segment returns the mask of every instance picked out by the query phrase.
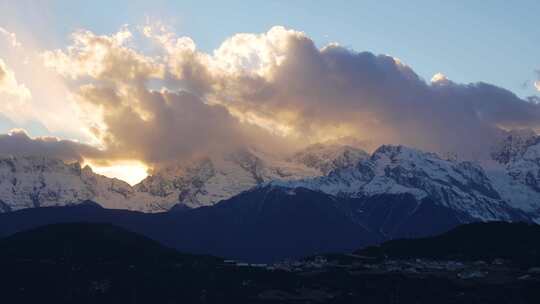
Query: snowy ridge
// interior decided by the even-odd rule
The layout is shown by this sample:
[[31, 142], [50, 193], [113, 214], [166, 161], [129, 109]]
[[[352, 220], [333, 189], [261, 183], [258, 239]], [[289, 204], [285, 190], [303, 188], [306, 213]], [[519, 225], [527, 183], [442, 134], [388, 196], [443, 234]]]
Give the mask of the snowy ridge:
[[264, 158], [248, 150], [243, 150], [221, 157], [206, 157], [192, 162], [176, 164], [157, 171], [134, 187], [137, 192], [138, 198], [166, 211], [179, 202], [191, 208], [211, 205], [221, 200], [229, 198], [262, 183], [278, 178], [289, 179], [295, 179], [319, 175], [318, 171], [302, 166], [282, 162], [269, 158]]
[[59, 160], [41, 157], [14, 157], [8, 156], [0, 157], [0, 212], [5, 212], [34, 207], [70, 205], [86, 200], [94, 200], [106, 208], [135, 210], [146, 212], [163, 212], [180, 203], [187, 207], [192, 208], [211, 205], [240, 193], [262, 183], [277, 179], [292, 180], [323, 175], [328, 170], [349, 164], [366, 153], [360, 150], [349, 147], [344, 148], [336, 147], [317, 146], [301, 152], [304, 157], [319, 160], [308, 165], [291, 157], [277, 157], [252, 149], [242, 149], [226, 155], [200, 158], [186, 162], [180, 162], [161, 168], [133, 187], [122, 181], [105, 177], [94, 173], [90, 167], [81, 168], [80, 163], [66, 164]]
[[494, 168], [484, 169], [476, 163], [442, 159], [435, 154], [401, 146], [383, 145], [370, 155], [363, 151], [349, 146], [333, 146], [315, 145], [288, 157], [275, 156], [252, 149], [243, 149], [224, 155], [204, 157], [186, 162], [175, 163], [158, 169], [139, 184], [133, 187], [122, 181], [95, 174], [89, 167], [82, 168], [78, 163], [68, 164], [61, 161], [42, 157], [0, 157], [0, 212], [7, 212], [27, 208], [76, 204], [86, 200], [92, 200], [107, 208], [155, 212], [167, 211], [177, 205], [190, 208], [212, 205], [255, 187], [269, 185], [286, 189], [287, 195], [295, 195], [295, 189], [301, 187], [323, 192], [337, 197], [370, 198], [382, 195], [411, 194], [419, 205], [426, 199], [444, 207], [480, 220], [510, 220], [515, 212], [523, 212], [540, 223], [540, 138], [525, 132], [509, 134], [495, 150], [494, 157], [501, 163]]
[[179, 202], [190, 208], [212, 205], [261, 184], [274, 180], [293, 180], [324, 175], [328, 171], [347, 166], [366, 156], [367, 152], [351, 147], [331, 147], [319, 145], [311, 146], [289, 158], [278, 157], [253, 149], [242, 149], [223, 156], [207, 157], [186, 163], [180, 163], [158, 170], [135, 187], [138, 199], [148, 202], [157, 209], [167, 210]]
[[382, 194], [397, 194], [408, 193], [413, 195], [419, 203], [426, 196], [441, 205], [457, 211], [462, 212], [481, 220], [508, 220], [512, 218], [512, 209], [501, 197], [491, 184], [490, 180], [479, 165], [469, 162], [461, 162], [441, 159], [435, 154], [401, 146], [385, 145], [376, 150], [370, 158], [360, 162], [354, 167], [335, 171], [327, 176], [296, 181], [274, 181], [273, 185], [289, 188], [303, 187], [328, 193], [334, 195], [352, 197], [369, 197]]
[[502, 155], [510, 155], [510, 157], [498, 158], [502, 167], [490, 169], [488, 173], [494, 185], [504, 200], [514, 207], [535, 215], [537, 221], [540, 221], [540, 136], [523, 131], [519, 135], [521, 136], [511, 135], [499, 145], [499, 151], [512, 151], [512, 153]]
[[105, 207], [109, 208], [137, 210], [141, 207], [132, 205], [128, 201], [133, 195], [133, 191], [128, 184], [117, 179], [112, 179], [95, 174], [89, 167], [81, 168], [79, 163], [66, 164], [62, 161], [43, 157], [16, 157], [8, 156], [0, 158], [0, 198], [4, 211], [12, 211], [26, 208], [75, 204], [85, 200], [97, 200]]
[[335, 170], [342, 169], [356, 165], [360, 161], [369, 158], [369, 154], [362, 150], [348, 145], [332, 145], [314, 144], [301, 151], [294, 154], [290, 159], [292, 162], [304, 164], [308, 167], [320, 170], [325, 175]]
[[526, 152], [528, 148], [537, 144], [540, 143], [540, 136], [537, 136], [533, 130], [527, 129], [520, 129], [507, 132], [500, 141], [496, 143], [492, 149], [491, 155], [494, 160], [502, 164], [507, 164], [513, 161], [519, 160]]

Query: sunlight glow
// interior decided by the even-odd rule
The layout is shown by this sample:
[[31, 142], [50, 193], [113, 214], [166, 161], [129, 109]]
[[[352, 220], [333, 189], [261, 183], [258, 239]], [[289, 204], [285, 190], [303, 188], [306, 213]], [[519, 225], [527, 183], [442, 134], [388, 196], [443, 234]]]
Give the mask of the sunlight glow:
[[124, 161], [104, 166], [87, 163], [92, 169], [96, 173], [112, 178], [116, 178], [126, 182], [132, 186], [138, 183], [148, 176], [148, 167], [141, 162], [135, 161]]

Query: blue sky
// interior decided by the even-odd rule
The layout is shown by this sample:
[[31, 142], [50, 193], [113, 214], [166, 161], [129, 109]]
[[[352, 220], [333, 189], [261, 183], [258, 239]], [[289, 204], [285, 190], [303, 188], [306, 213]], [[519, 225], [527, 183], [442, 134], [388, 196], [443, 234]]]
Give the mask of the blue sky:
[[163, 21], [173, 26], [178, 33], [192, 37], [200, 49], [207, 51], [213, 50], [227, 37], [240, 32], [264, 32], [274, 25], [281, 25], [305, 32], [321, 46], [332, 41], [359, 51], [369, 51], [391, 55], [399, 58], [413, 68], [418, 74], [427, 79], [440, 71], [456, 82], [470, 82], [483, 81], [507, 88], [523, 97], [535, 94], [532, 82], [535, 78], [535, 70], [540, 68], [540, 28], [536, 22], [540, 6], [539, 1], [521, 1], [517, 4], [506, 1], [283, 1], [62, 1], [23, 1], [5, 1], [1, 6], [4, 27], [22, 28], [42, 45], [49, 47], [63, 47], [67, 42], [67, 37], [74, 29], [85, 28], [100, 33], [112, 33], [124, 24], [143, 24], [147, 18]]

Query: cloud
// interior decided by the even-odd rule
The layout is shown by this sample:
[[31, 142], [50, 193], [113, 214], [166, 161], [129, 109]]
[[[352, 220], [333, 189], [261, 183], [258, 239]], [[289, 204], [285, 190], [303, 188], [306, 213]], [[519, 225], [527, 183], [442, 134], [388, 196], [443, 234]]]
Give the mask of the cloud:
[[47, 65], [73, 81], [74, 92], [79, 103], [95, 109], [101, 115], [92, 128], [94, 136], [99, 139], [109, 158], [128, 159], [139, 159], [151, 164], [157, 164], [190, 157], [201, 154], [215, 153], [236, 149], [245, 145], [269, 138], [270, 136], [254, 125], [248, 126], [230, 114], [227, 108], [219, 104], [209, 104], [195, 94], [185, 90], [155, 89], [150, 88], [152, 82], [164, 85], [174, 77], [175, 69], [167, 70], [168, 76], [164, 75], [164, 66], [168, 63], [143, 55], [126, 45], [132, 35], [126, 28], [119, 32], [110, 36], [99, 36], [87, 31], [76, 32], [73, 36], [74, 44], [65, 51], [59, 50], [44, 53], [43, 57]]
[[14, 72], [8, 67], [4, 61], [0, 57], [0, 98], [3, 100], [0, 104], [0, 113], [6, 113], [14, 120], [18, 120], [25, 114], [21, 111], [27, 107], [27, 101], [31, 99], [32, 97], [30, 90], [25, 85], [18, 83]]
[[156, 163], [171, 161], [199, 154], [205, 154], [212, 151], [217, 153], [236, 148], [247, 142], [252, 133], [236, 119], [230, 115], [225, 107], [218, 105], [208, 105], [204, 103], [197, 97], [187, 92], [151, 91], [141, 88], [126, 88], [124, 93], [117, 92], [114, 88], [89, 85], [82, 88], [79, 94], [84, 101], [94, 103], [103, 109], [103, 123], [107, 127], [103, 130], [96, 130], [96, 137], [101, 138], [109, 153], [114, 156], [132, 159], [141, 159], [147, 162]]
[[540, 91], [540, 74], [540, 70], [536, 70], [537, 77], [539, 80], [536, 80], [534, 83], [534, 85], [537, 91]]
[[505, 89], [484, 83], [456, 84], [442, 74], [438, 74], [428, 84], [408, 66], [394, 57], [350, 50], [335, 44], [319, 49], [306, 34], [276, 26], [265, 34], [238, 34], [228, 39], [211, 55], [190, 56], [194, 61], [191, 66], [206, 67], [202, 84], [190, 74], [175, 74], [187, 84], [196, 83], [192, 90], [197, 91], [201, 88], [209, 88], [204, 93], [207, 99], [224, 106], [241, 118], [249, 118], [253, 122], [262, 122], [274, 128], [281, 126], [289, 136], [316, 141], [337, 136], [355, 136], [362, 140], [370, 140], [376, 145], [387, 143], [399, 143], [441, 152], [453, 151], [467, 158], [477, 158], [485, 155], [491, 143], [503, 130], [515, 128], [540, 128], [540, 106], [523, 100]]
[[517, 128], [540, 129], [540, 105], [518, 97], [510, 91], [485, 83], [461, 84], [455, 83], [442, 74], [436, 74], [429, 83], [417, 75], [413, 69], [395, 57], [355, 51], [333, 44], [319, 49], [305, 33], [276, 26], [262, 34], [237, 34], [227, 39], [212, 54], [199, 51], [191, 37], [178, 37], [161, 24], [144, 26], [141, 30], [142, 36], [153, 44], [153, 52], [145, 55], [138, 49], [134, 33], [127, 28], [108, 36], [81, 30], [73, 35], [73, 44], [64, 50], [48, 51], [42, 55], [47, 65], [66, 77], [79, 103], [94, 107], [100, 118], [91, 128], [110, 156], [141, 159], [153, 163], [252, 144], [279, 149], [293, 142], [305, 144], [352, 136], [360, 141], [373, 143], [373, 148], [384, 143], [404, 144], [438, 152], [455, 152], [466, 158], [481, 158], [487, 155], [491, 144], [505, 130]]
[[124, 45], [132, 38], [132, 34], [127, 28], [123, 28], [122, 30], [110, 36], [104, 35], [96, 35], [89, 31], [80, 30], [72, 34], [72, 39], [73, 43], [65, 52], [61, 50], [47, 51], [43, 53], [44, 62], [46, 66], [51, 67], [64, 76], [68, 76], [74, 79], [84, 76], [111, 81], [134, 81], [141, 80], [147, 77], [160, 75], [160, 66], [151, 59]]
[[449, 85], [453, 83], [447, 78], [447, 76], [441, 73], [436, 73], [431, 79], [431, 84], [434, 85]]
[[6, 64], [0, 57], [0, 92], [5, 94], [10, 95], [22, 101], [31, 98], [31, 94], [29, 90], [23, 85], [18, 83], [14, 73]]
[[23, 129], [15, 129], [6, 134], [0, 134], [0, 155], [31, 156], [43, 156], [57, 158], [67, 161], [83, 161], [83, 155], [98, 158], [101, 152], [93, 147], [83, 144], [68, 140], [64, 140], [54, 137], [41, 137], [31, 138]]
[[13, 48], [17, 48], [21, 47], [21, 43], [19, 42], [15, 33], [10, 32], [4, 28], [0, 27], [0, 35], [4, 37], [10, 43]]
[[[327, 134], [340, 125], [346, 134], [372, 140], [377, 144], [390, 143], [400, 143], [437, 151], [457, 150], [468, 157], [472, 157], [483, 152], [501, 128], [540, 127], [540, 108], [520, 99], [510, 92], [497, 87], [482, 83], [463, 85], [453, 83], [441, 74], [430, 84], [425, 83], [412, 69], [397, 59], [387, 55], [376, 55], [366, 52], [358, 53], [333, 44], [318, 50], [311, 39], [301, 33], [280, 30], [266, 38], [271, 50], [280, 49], [278, 56], [284, 58], [280, 63], [271, 65], [261, 77], [245, 74], [229, 76], [225, 86], [214, 92], [216, 99], [234, 94], [227, 106], [271, 119], [276, 118], [294, 129], [300, 137], [317, 139]], [[229, 53], [235, 53], [236, 45], [223, 45]]]
[[31, 35], [27, 36], [23, 35], [24, 43], [20, 41], [19, 36], [0, 27], [0, 51], [1, 69], [8, 72], [3, 74], [9, 76], [3, 82], [0, 94], [0, 114], [8, 118], [15, 123], [17, 127], [22, 127], [26, 128], [31, 125], [42, 125], [50, 134], [92, 142], [92, 139], [87, 130], [87, 120], [96, 120], [90, 117], [92, 112], [86, 113], [72, 98], [73, 92], [67, 86], [64, 78], [54, 71], [45, 67], [40, 53], [42, 52]]

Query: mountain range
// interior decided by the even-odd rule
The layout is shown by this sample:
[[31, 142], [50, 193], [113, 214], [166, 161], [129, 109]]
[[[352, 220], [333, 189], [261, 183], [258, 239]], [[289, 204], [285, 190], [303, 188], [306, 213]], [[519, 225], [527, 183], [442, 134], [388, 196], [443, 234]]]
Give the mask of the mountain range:
[[402, 146], [383, 145], [370, 154], [354, 147], [316, 145], [288, 157], [277, 158], [255, 150], [243, 150], [218, 158], [206, 158], [188, 163], [161, 168], [137, 185], [132, 187], [120, 181], [95, 174], [88, 167], [42, 158], [4, 158], [0, 163], [0, 197], [4, 212], [0, 217], [0, 236], [51, 223], [81, 221], [112, 223], [147, 236], [169, 246], [186, 252], [215, 255], [249, 261], [272, 261], [318, 253], [350, 251], [396, 238], [424, 237], [440, 233], [462, 224], [487, 221], [540, 222], [540, 141], [535, 133], [511, 132], [492, 151], [493, 162], [486, 164], [442, 158], [436, 154]]
[[193, 208], [212, 205], [258, 186], [270, 185], [292, 189], [301, 187], [323, 192], [334, 196], [356, 198], [368, 198], [383, 194], [411, 194], [418, 203], [425, 197], [441, 205], [481, 220], [508, 220], [514, 211], [526, 213], [532, 220], [540, 220], [540, 137], [531, 132], [515, 131], [508, 133], [492, 151], [493, 162], [485, 167], [478, 163], [442, 158], [435, 154], [401, 146], [384, 145], [377, 149], [370, 155], [359, 148], [343, 145], [313, 145], [290, 156], [278, 157], [252, 149], [243, 149], [218, 157], [204, 157], [160, 167], [134, 187], [120, 180], [99, 175], [86, 165], [83, 169], [79, 163], [67, 164], [59, 160], [37, 156], [31, 157], [4, 156], [0, 158], [0, 213], [35, 207], [71, 205], [90, 199], [107, 208], [151, 212], [168, 211], [174, 207]]
[[178, 204], [185, 207], [192, 208], [211, 205], [240, 193], [257, 185], [277, 179], [289, 180], [323, 175], [333, 170], [350, 166], [367, 157], [367, 153], [351, 146], [336, 146], [314, 145], [291, 156], [277, 157], [252, 149], [243, 149], [224, 155], [209, 157], [202, 157], [172, 164], [158, 169], [138, 184], [133, 187], [123, 181], [94, 173], [89, 166], [82, 167], [79, 163], [66, 164], [60, 160], [37, 156], [25, 156], [21, 157], [9, 156], [0, 157], [0, 212], [7, 212], [26, 208], [70, 205], [88, 200], [92, 200], [107, 208], [133, 210], [145, 212], [161, 212], [169, 210]]

